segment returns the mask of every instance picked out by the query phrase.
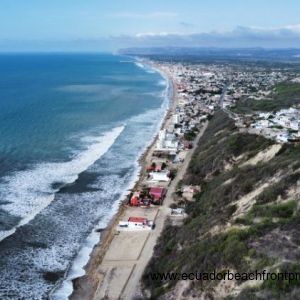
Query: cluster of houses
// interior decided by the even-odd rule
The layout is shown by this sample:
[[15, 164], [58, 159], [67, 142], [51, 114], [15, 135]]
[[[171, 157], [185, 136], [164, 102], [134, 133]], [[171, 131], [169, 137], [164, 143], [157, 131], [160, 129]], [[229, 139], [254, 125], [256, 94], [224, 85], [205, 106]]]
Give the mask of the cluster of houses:
[[275, 139], [276, 141], [284, 143], [289, 142], [300, 142], [300, 109], [294, 108], [292, 107], [288, 109], [283, 109], [277, 112], [271, 113], [260, 113], [251, 117], [252, 121], [250, 124], [250, 132], [261, 134], [268, 138]]
[[[143, 180], [128, 196], [128, 205], [134, 208], [147, 208], [155, 206], [162, 205], [167, 193], [169, 185], [176, 175], [177, 170], [185, 159], [187, 153], [193, 146], [193, 141], [199, 131], [201, 123], [214, 113], [214, 105], [202, 103], [188, 92], [195, 88], [193, 81], [186, 81], [186, 76], [178, 76], [170, 67], [163, 64], [158, 66], [168, 74], [172, 74], [173, 83], [176, 85], [176, 93], [177, 103], [176, 107], [161, 130], [160, 130], [151, 155], [151, 160], [146, 168]], [[153, 224], [149, 220], [138, 217], [132, 217], [125, 221], [119, 222], [119, 230], [150, 230], [154, 228]], [[172, 216], [184, 216], [184, 208], [174, 208], [170, 211]], [[187, 187], [184, 193], [188, 200], [193, 198], [194, 189]]]
[[300, 138], [299, 125], [299, 110], [296, 108], [290, 108], [271, 113], [261, 113], [248, 116], [239, 116], [231, 111], [230, 108], [234, 107], [237, 101], [248, 98], [259, 100], [268, 98], [274, 85], [280, 82], [290, 81], [293, 82], [300, 82], [298, 75], [287, 69], [267, 68], [260, 66], [250, 65], [252, 66], [229, 64], [198, 64], [176, 63], [161, 63], [161, 68], [165, 68], [165, 71], [172, 74], [176, 84], [179, 101], [179, 107], [184, 107], [185, 117], [189, 126], [188, 128], [184, 127], [175, 133], [180, 134], [180, 130], [191, 131], [193, 126], [193, 122], [198, 123], [212, 115], [217, 106], [221, 108], [231, 117], [235, 119], [237, 126], [247, 128], [248, 132], [263, 135], [268, 138], [274, 139], [279, 142], [299, 142]]
[[185, 135], [192, 130], [194, 130], [198, 132], [200, 123], [194, 123], [192, 117], [186, 118], [186, 110], [187, 105], [181, 106], [178, 105], [175, 110], [166, 123], [163, 129], [159, 133], [155, 144], [150, 163], [146, 168], [146, 175], [141, 186], [137, 187], [128, 197], [128, 204], [133, 207], [141, 207], [146, 208], [152, 205], [161, 205], [166, 195], [169, 184], [176, 175], [179, 164], [183, 162], [188, 151], [192, 146], [192, 140], [186, 140]]
[[[178, 150], [178, 147], [172, 147], [172, 145], [167, 143], [168, 146], [164, 145], [163, 150], [159, 148], [159, 151], [163, 151], [163, 155], [159, 157], [155, 156], [156, 150], [151, 153], [151, 160], [148, 166], [144, 169], [142, 180], [128, 196], [127, 204], [131, 207], [135, 213], [139, 212], [142, 214], [144, 213], [133, 208], [138, 208], [145, 209], [162, 205], [167, 193], [168, 187], [175, 175], [174, 164], [170, 158], [174, 158]], [[119, 230], [151, 230], [155, 227], [153, 223], [147, 219], [135, 216], [125, 222], [119, 222]], [[143, 220], [139, 223], [135, 220]], [[157, 142], [159, 142], [159, 137]]]
[[[262, 134], [269, 138], [273, 138], [280, 142], [295, 141], [300, 141], [300, 125], [299, 120], [300, 114], [298, 109], [294, 108], [279, 111], [275, 113], [261, 113], [254, 115], [241, 117], [230, 110], [238, 100], [250, 97], [257, 100], [268, 97], [271, 89], [276, 83], [293, 79], [296, 75], [284, 70], [268, 69], [258, 66], [252, 66], [228, 64], [195, 64], [164, 62], [154, 63], [163, 72], [171, 77], [175, 86], [177, 102], [176, 108], [172, 115], [168, 117], [164, 128], [159, 132], [152, 155], [152, 160], [146, 171], [144, 181], [128, 196], [128, 204], [133, 207], [147, 208], [156, 205], [161, 205], [167, 193], [168, 187], [171, 181], [176, 175], [176, 171], [184, 160], [188, 151], [193, 145], [192, 141], [196, 137], [202, 122], [210, 118], [214, 113], [215, 109], [220, 108], [229, 114], [236, 121], [236, 125], [256, 134]], [[153, 223], [135, 217], [119, 225], [123, 228], [136, 228], [153, 229]], [[180, 191], [181, 197], [187, 201], [192, 201], [195, 193], [199, 192], [199, 187], [183, 186]], [[173, 215], [182, 215], [183, 211], [177, 208], [172, 210]]]
[[165, 62], [160, 64], [161, 68], [172, 74], [173, 77], [177, 84], [177, 91], [179, 95], [179, 104], [193, 103], [193, 110], [197, 111], [199, 110], [211, 113], [216, 107], [229, 108], [234, 106], [236, 102], [244, 97], [251, 97], [258, 100], [267, 96], [270, 92], [270, 87], [279, 82], [290, 80], [295, 77], [295, 74], [281, 69], [269, 69], [259, 66], [236, 65], [234, 64], [198, 64], [176, 63]]
[[270, 87], [274, 86], [276, 83], [288, 80], [292, 78], [290, 73], [283, 72], [276, 70], [270, 71], [266, 71], [263, 67], [253, 66], [251, 68], [249, 67], [239, 70], [232, 70], [228, 75], [228, 83], [226, 87], [226, 92], [224, 95], [222, 102], [222, 108], [229, 108], [234, 106], [237, 101], [246, 97], [250, 97], [253, 99], [258, 100], [266, 98], [270, 93]]

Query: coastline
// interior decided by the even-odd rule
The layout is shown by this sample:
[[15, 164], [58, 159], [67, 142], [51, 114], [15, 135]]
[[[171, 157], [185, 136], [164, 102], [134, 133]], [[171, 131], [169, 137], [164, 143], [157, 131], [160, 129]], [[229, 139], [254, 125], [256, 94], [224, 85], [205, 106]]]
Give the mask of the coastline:
[[[126, 201], [126, 193], [124, 193], [119, 202], [117, 210], [107, 225], [104, 229], [96, 229], [92, 230], [101, 233], [99, 240], [94, 246], [89, 255], [88, 261], [83, 268], [85, 275], [72, 279], [73, 286], [73, 290], [69, 297], [71, 299], [93, 299], [94, 294], [101, 279], [97, 273], [97, 270], [103, 259], [114, 237], [115, 231], [115, 227], [125, 214], [127, 208]], [[168, 105], [163, 118], [155, 133], [151, 142], [141, 154], [137, 160], [138, 167], [133, 185], [129, 187], [130, 191], [136, 189], [144, 179], [145, 173], [146, 175], [147, 158], [152, 156], [151, 155], [158, 137], [158, 132], [166, 126], [167, 119], [169, 118], [176, 107], [177, 102], [176, 99], [176, 88], [171, 76], [162, 70], [154, 63], [150, 61], [138, 61], [148, 68], [148, 67], [158, 73], [167, 81], [166, 96], [168, 99]], [[58, 299], [52, 295], [54, 295], [56, 291], [60, 289], [62, 282], [59, 282], [60, 286], [58, 289], [54, 288], [50, 294], [50, 299]], [[63, 281], [67, 279], [66, 276]]]
[[[145, 269], [153, 254], [153, 250], [163, 230], [166, 220], [172, 217], [170, 206], [175, 203], [174, 197], [179, 181], [183, 179], [195, 150], [196, 147], [181, 149], [184, 159], [175, 166], [176, 174], [172, 181], [170, 181], [166, 187], [166, 194], [161, 205], [150, 207], [146, 209], [139, 206], [127, 206], [125, 200], [122, 201], [118, 212], [113, 218], [104, 231], [98, 244], [94, 247], [88, 263], [85, 267], [86, 274], [73, 280], [73, 291], [69, 299], [75, 300], [88, 299], [126, 299], [143, 298], [143, 294], [140, 282]], [[176, 83], [171, 74], [158, 64], [152, 62], [148, 62], [151, 68], [158, 69], [159, 73], [170, 82], [172, 90], [169, 106], [161, 123], [160, 129], [167, 129], [173, 125], [173, 115], [176, 111], [179, 101]], [[138, 179], [134, 185], [133, 190], [140, 191], [147, 182], [147, 168], [153, 161], [154, 153], [159, 136], [158, 131], [152, 141], [138, 161], [139, 162], [140, 170]], [[133, 216], [147, 219], [153, 221], [155, 228], [154, 230], [128, 231], [117, 230], [117, 226], [121, 220], [127, 220]], [[207, 127], [208, 120], [199, 128], [199, 132], [194, 140], [194, 145], [198, 144], [200, 139]]]

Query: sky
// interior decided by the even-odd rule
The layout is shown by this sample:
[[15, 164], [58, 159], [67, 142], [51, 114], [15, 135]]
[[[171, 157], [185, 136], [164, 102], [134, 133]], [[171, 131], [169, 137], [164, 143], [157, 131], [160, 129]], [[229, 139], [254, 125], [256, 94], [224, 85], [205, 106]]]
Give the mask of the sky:
[[188, 46], [195, 47], [265, 47], [278, 48], [293, 47], [300, 48], [300, 0], [254, 0], [248, 1], [232, 0], [68, 0], [0, 0], [0, 51], [57, 50], [115, 51], [119, 48], [130, 47]]

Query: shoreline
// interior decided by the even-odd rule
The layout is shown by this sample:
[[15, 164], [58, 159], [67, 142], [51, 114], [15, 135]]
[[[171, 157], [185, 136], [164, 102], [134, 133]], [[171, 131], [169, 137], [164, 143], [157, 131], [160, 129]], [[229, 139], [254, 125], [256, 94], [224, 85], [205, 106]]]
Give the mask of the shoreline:
[[[73, 280], [73, 291], [69, 299], [75, 300], [88, 299], [133, 299], [136, 297], [143, 297], [140, 280], [147, 265], [153, 254], [153, 250], [164, 228], [166, 220], [172, 217], [170, 205], [174, 203], [174, 197], [179, 181], [183, 179], [191, 160], [193, 154], [200, 139], [207, 127], [208, 121], [199, 127], [199, 131], [194, 141], [192, 149], [188, 148], [180, 148], [184, 158], [177, 164], [171, 163], [175, 169], [177, 174], [167, 185], [163, 185], [167, 192], [161, 205], [148, 207], [147, 209], [137, 206], [126, 205], [126, 199], [122, 201], [118, 212], [113, 218], [104, 231], [98, 244], [94, 247], [87, 265], [85, 266], [86, 274]], [[161, 66], [155, 62], [142, 60], [142, 63], [156, 69], [171, 85], [172, 94], [169, 97], [169, 106], [161, 123], [158, 129], [166, 129], [174, 125], [172, 117], [176, 110], [179, 104], [179, 99], [175, 80], [172, 75]], [[139, 176], [132, 190], [139, 191], [147, 184], [147, 167], [153, 162], [154, 154], [159, 136], [159, 131], [154, 136], [151, 143], [145, 150], [138, 161], [140, 169]], [[140, 217], [153, 221], [155, 225], [155, 230], [129, 231], [116, 230], [120, 220], [126, 220], [133, 216]]]
[[[92, 231], [101, 232], [99, 240], [94, 246], [90, 252], [88, 261], [82, 268], [86, 273], [82, 276], [72, 279], [73, 290], [71, 294], [68, 295], [69, 299], [92, 299], [100, 280], [99, 276], [97, 274], [97, 268], [101, 263], [114, 237], [115, 227], [124, 215], [127, 207], [125, 192], [119, 202], [117, 210], [104, 229], [100, 229], [94, 228]], [[134, 190], [141, 184], [144, 179], [147, 163], [146, 164], [147, 158], [152, 152], [158, 137], [158, 132], [166, 126], [166, 123], [172, 112], [176, 107], [176, 91], [175, 84], [171, 76], [163, 71], [153, 62], [142, 60], [141, 63], [158, 73], [167, 81], [166, 94], [165, 96], [168, 98], [168, 105], [160, 125], [154, 134], [151, 142], [141, 154], [137, 160], [138, 168], [136, 176], [136, 180], [134, 180], [133, 186], [127, 190]], [[62, 282], [67, 279], [67, 275], [60, 284], [60, 287], [57, 289], [54, 288], [50, 294], [50, 298], [60, 289]]]

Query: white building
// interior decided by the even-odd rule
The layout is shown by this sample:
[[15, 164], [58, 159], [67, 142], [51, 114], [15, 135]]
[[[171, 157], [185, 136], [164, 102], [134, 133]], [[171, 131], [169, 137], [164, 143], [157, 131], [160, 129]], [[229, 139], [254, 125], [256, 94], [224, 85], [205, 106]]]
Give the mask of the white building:
[[178, 114], [174, 114], [172, 118], [173, 124], [179, 124], [181, 121], [181, 116]]
[[177, 151], [178, 147], [178, 141], [174, 133], [167, 133], [165, 129], [164, 129], [159, 132], [158, 140], [156, 145], [156, 149], [160, 151]]
[[290, 122], [290, 128], [293, 130], [298, 130], [296, 131], [300, 130], [300, 121], [298, 120], [294, 120]]
[[118, 225], [118, 230], [121, 231], [133, 231], [148, 230], [152, 230], [154, 225], [153, 221], [149, 221], [148, 219], [140, 217], [131, 217], [127, 220], [129, 221], [120, 221]]
[[278, 142], [282, 142], [284, 143], [288, 142], [288, 138], [289, 138], [288, 134], [284, 133], [280, 133], [280, 134], [276, 136], [276, 138]]
[[153, 172], [149, 173], [150, 177], [149, 181], [155, 182], [153, 181], [160, 182], [169, 182], [170, 180], [169, 176], [167, 175], [169, 175], [169, 171], [164, 171], [160, 172]]

